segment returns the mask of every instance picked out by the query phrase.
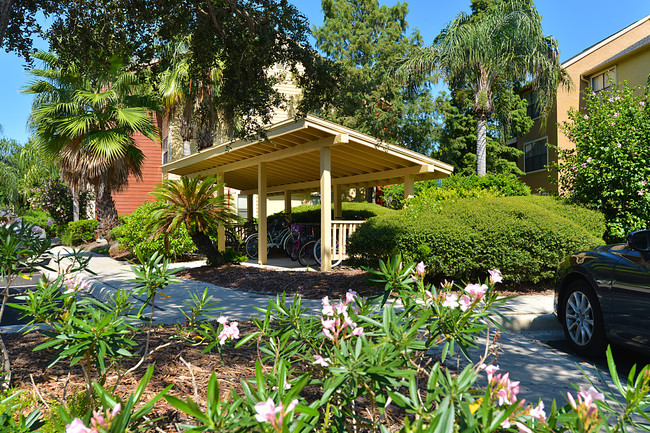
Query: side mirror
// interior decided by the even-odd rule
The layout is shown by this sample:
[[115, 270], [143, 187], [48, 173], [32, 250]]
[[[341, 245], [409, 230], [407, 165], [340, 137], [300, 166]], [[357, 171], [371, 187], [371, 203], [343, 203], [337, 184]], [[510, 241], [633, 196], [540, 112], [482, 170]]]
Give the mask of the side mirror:
[[627, 235], [626, 244], [632, 249], [642, 252], [650, 252], [650, 230], [633, 231]]

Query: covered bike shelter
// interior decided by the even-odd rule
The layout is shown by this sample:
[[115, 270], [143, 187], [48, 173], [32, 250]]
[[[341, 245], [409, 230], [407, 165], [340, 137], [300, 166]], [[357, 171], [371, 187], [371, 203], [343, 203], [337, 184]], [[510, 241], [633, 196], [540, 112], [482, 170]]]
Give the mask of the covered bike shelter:
[[[258, 195], [259, 264], [267, 264], [267, 197], [284, 194], [285, 212], [291, 213], [291, 196], [292, 192], [319, 191], [321, 200], [321, 270], [331, 270], [332, 238], [332, 203], [334, 207], [334, 219], [340, 219], [342, 215], [342, 190], [348, 189], [404, 183], [404, 197], [413, 197], [415, 181], [444, 178], [453, 172], [452, 166], [410, 150], [380, 141], [372, 137], [314, 116], [285, 120], [270, 127], [264, 139], [230, 141], [205, 149], [162, 166], [162, 171], [181, 176], [204, 177], [217, 174], [228, 187], [240, 190], [247, 198], [248, 210], [253, 208], [253, 194]], [[225, 249], [225, 229], [221, 226], [219, 236], [219, 249]]]

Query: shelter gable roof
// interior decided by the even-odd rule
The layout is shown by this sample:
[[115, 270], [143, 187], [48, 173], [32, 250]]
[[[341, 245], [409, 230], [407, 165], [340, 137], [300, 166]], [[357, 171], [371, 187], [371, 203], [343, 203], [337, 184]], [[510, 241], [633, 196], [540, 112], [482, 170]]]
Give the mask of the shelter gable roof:
[[267, 163], [267, 183], [269, 191], [292, 190], [307, 190], [317, 188], [320, 174], [320, 149], [324, 146], [330, 147], [332, 156], [332, 180], [334, 184], [350, 186], [366, 186], [402, 182], [405, 174], [413, 174], [417, 180], [446, 177], [454, 170], [452, 166], [396, 145], [384, 143], [370, 136], [314, 116], [285, 120], [274, 125], [268, 130], [266, 139], [240, 140], [223, 143], [162, 166], [163, 171], [184, 176], [206, 176], [212, 174], [222, 173], [228, 186], [250, 193], [257, 189], [257, 167], [260, 162]]

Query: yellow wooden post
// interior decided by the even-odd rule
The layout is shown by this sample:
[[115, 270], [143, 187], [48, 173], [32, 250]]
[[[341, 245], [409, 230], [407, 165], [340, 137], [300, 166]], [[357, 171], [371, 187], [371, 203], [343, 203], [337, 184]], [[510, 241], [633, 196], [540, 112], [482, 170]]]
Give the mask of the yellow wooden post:
[[331, 201], [332, 190], [331, 186], [331, 150], [329, 146], [322, 146], [320, 152], [320, 186], [321, 208], [321, 270], [328, 271], [332, 270], [331, 261], [331, 244], [332, 232], [331, 209], [332, 202]]
[[258, 263], [262, 265], [267, 264], [267, 166], [265, 162], [260, 162], [258, 165], [258, 231], [259, 235], [258, 242]]
[[[226, 232], [224, 224], [220, 224], [218, 228], [218, 233], [217, 231], [218, 239], [218, 250], [223, 252], [226, 248], [225, 235]], [[224, 173], [220, 172], [216, 174], [219, 179], [219, 182], [224, 182]], [[218, 189], [218, 195], [223, 196], [225, 192], [224, 185]]]
[[342, 201], [341, 186], [338, 184], [333, 185], [334, 203], [334, 220], [342, 220]]
[[284, 213], [286, 214], [290, 214], [291, 212], [292, 205], [291, 200], [291, 191], [286, 190], [288, 191], [284, 191]]
[[255, 216], [254, 207], [254, 194], [250, 193], [246, 196], [247, 202], [247, 218], [249, 221], [253, 221]]
[[404, 198], [406, 199], [414, 197], [414, 185], [415, 175], [413, 174], [407, 174], [404, 178]]

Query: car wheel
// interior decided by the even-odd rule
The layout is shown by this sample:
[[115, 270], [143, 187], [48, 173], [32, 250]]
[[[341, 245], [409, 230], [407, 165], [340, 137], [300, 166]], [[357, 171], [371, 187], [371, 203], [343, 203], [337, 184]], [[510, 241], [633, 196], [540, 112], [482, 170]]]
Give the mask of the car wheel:
[[605, 338], [602, 314], [597, 297], [592, 289], [586, 281], [578, 281], [571, 284], [568, 290], [563, 297], [561, 308], [562, 314], [562, 323], [565, 335], [571, 346], [577, 351], [591, 355], [600, 354], [604, 351], [605, 345]]

